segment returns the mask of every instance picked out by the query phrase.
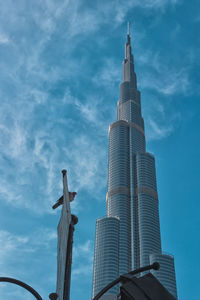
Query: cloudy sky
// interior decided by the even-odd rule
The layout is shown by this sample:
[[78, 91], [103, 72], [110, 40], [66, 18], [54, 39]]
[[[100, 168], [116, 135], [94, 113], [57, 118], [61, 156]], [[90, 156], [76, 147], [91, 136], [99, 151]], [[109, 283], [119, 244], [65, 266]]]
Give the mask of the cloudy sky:
[[[200, 51], [200, 11], [197, 0], [18, 0], [2, 0], [0, 4], [0, 199], [1, 214], [0, 223], [0, 276], [14, 277], [31, 285], [47, 300], [49, 293], [55, 291], [56, 281], [56, 253], [57, 239], [56, 230], [60, 215], [60, 208], [53, 212], [51, 206], [62, 195], [62, 177], [61, 170], [65, 168], [68, 172], [69, 190], [79, 192], [72, 206], [72, 210], [79, 218], [75, 233], [72, 276], [71, 299], [89, 300], [91, 296], [92, 268], [94, 240], [95, 218], [105, 215], [106, 210], [105, 203], [107, 172], [108, 125], [116, 119], [116, 106], [119, 94], [127, 20], [131, 21], [131, 34], [138, 84], [142, 97], [142, 109], [145, 122], [148, 150], [156, 156], [157, 177], [160, 206], [160, 218], [163, 250], [174, 255], [176, 270], [179, 300], [196, 299], [199, 293], [200, 239], [199, 155], [200, 89], [199, 83]], [[13, 300], [30, 300], [34, 298], [18, 287], [1, 283], [0, 290], [0, 299]]]

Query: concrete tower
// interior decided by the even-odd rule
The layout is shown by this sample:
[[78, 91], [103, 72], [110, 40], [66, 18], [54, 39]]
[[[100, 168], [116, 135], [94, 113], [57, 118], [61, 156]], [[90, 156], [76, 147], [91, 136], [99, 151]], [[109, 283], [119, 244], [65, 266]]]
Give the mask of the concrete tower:
[[[122, 274], [156, 261], [160, 262], [160, 271], [153, 274], [168, 290], [177, 299], [175, 272], [173, 257], [162, 253], [161, 246], [158, 197], [156, 179], [155, 160], [153, 155], [146, 152], [146, 148], [144, 126], [144, 122], [141, 112], [141, 108], [140, 93], [137, 88], [137, 79], [134, 67], [134, 61], [132, 53], [130, 35], [128, 25], [127, 41], [125, 45], [125, 58], [123, 61], [123, 80], [120, 86], [120, 97], [117, 106], [117, 121], [111, 124], [109, 128], [108, 180], [107, 197], [107, 217], [98, 219], [96, 223], [96, 231], [94, 261], [92, 298], [107, 284]], [[109, 298], [113, 295], [117, 295], [118, 291], [118, 286], [109, 291], [105, 297]]]

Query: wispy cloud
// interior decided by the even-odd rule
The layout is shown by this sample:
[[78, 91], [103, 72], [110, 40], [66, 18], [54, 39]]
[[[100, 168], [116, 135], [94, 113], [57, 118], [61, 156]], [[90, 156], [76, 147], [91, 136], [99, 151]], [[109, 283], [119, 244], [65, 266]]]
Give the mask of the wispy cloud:
[[86, 242], [85, 240], [85, 243], [80, 244], [74, 247], [74, 255], [73, 253], [74, 259], [82, 257], [86, 258], [90, 260], [92, 259], [93, 249], [93, 244], [91, 240], [87, 240]]
[[78, 276], [82, 276], [87, 275], [85, 276], [91, 275], [92, 269], [92, 264], [88, 265], [89, 264], [85, 265], [81, 264], [78, 268], [75, 268], [72, 272], [73, 279], [74, 279], [78, 280]]
[[[127, 1], [125, 5], [124, 1], [108, 1], [94, 2], [93, 6], [83, 5], [83, 1], [53, 0], [38, 1], [31, 4], [22, 2], [18, 5], [9, 0], [3, 3], [0, 14], [1, 22], [5, 25], [0, 33], [0, 44], [5, 44], [7, 49], [3, 53], [4, 58], [1, 63], [0, 79], [3, 86], [1, 90], [0, 137], [1, 155], [0, 200], [16, 207], [30, 209], [36, 213], [50, 212], [51, 205], [59, 193], [61, 188], [59, 175], [62, 168], [68, 168], [75, 190], [86, 189], [92, 194], [93, 189], [97, 189], [96, 198], [106, 183], [106, 175], [102, 168], [102, 161], [106, 162], [106, 150], [104, 137], [107, 131], [108, 121], [111, 116], [103, 104], [104, 96], [95, 92], [94, 88], [101, 89], [100, 81], [106, 90], [110, 90], [119, 83], [120, 79], [121, 66], [114, 59], [108, 58], [104, 59], [103, 67], [97, 70], [96, 76], [91, 73], [90, 60], [90, 47], [94, 49], [98, 39], [95, 35], [106, 25], [113, 23], [110, 30], [114, 30], [123, 23], [129, 10], [134, 7], [142, 7], [146, 9], [159, 9], [168, 5], [174, 5], [177, 1], [169, 0]], [[175, 73], [174, 78], [169, 80], [166, 85], [154, 85], [156, 89], [166, 94], [173, 93], [176, 88], [175, 80], [180, 84], [182, 74]], [[90, 84], [90, 93], [84, 96], [77, 93], [84, 78], [88, 79], [86, 85]], [[187, 77], [181, 83], [187, 87]], [[29, 195], [34, 189], [33, 198]]]
[[72, 278], [75, 280], [79, 280], [80, 276], [87, 275], [87, 276], [91, 276], [92, 272], [93, 252], [93, 243], [89, 240], [88, 239], [85, 243], [77, 245], [78, 246], [74, 247], [73, 254], [73, 260], [77, 262], [73, 268], [72, 271]]
[[[71, 177], [70, 181], [72, 181], [74, 186], [77, 190], [84, 188], [90, 191], [96, 190], [96, 193], [105, 186], [105, 180], [103, 175], [104, 173], [101, 168], [102, 162], [106, 161], [105, 149], [104, 149], [93, 140], [89, 137], [85, 135], [81, 135], [74, 139], [70, 145], [70, 147], [64, 149], [66, 159], [69, 164], [69, 166]], [[73, 165], [69, 163], [73, 160]]]
[[115, 62], [113, 58], [105, 58], [104, 62], [102, 63], [102, 67], [93, 78], [94, 83], [100, 86], [102, 86], [102, 85], [111, 89], [112, 88], [118, 84], [119, 84], [121, 77], [121, 73], [122, 67], [121, 69], [121, 64]]
[[10, 38], [9, 40], [8, 36], [5, 35], [0, 33], [0, 44], [7, 44], [10, 42]]
[[[51, 171], [55, 169], [55, 161], [54, 159], [58, 153], [58, 150], [53, 141], [49, 139], [49, 134], [43, 131], [38, 131], [34, 138], [30, 136], [31, 128], [26, 128], [21, 124], [15, 124], [14, 127], [9, 129], [5, 127], [1, 127], [4, 139], [2, 139], [2, 149], [1, 156], [3, 164], [1, 168], [4, 175], [0, 177], [0, 194], [2, 199], [12, 205], [18, 207], [22, 206], [29, 209], [40, 212], [44, 210], [44, 205], [46, 201], [41, 202], [40, 200], [43, 193], [45, 192], [47, 200], [52, 193], [54, 176]], [[38, 169], [45, 171], [45, 177], [39, 189], [41, 194], [37, 201], [32, 201], [31, 197], [27, 197], [26, 193], [29, 191], [24, 187], [32, 185], [30, 175], [34, 176]], [[7, 173], [2, 169], [7, 161], [11, 161], [7, 168]], [[13, 167], [17, 167], [18, 168], [13, 175]], [[37, 207], [40, 202], [42, 204], [39, 210]], [[12, 180], [8, 179], [12, 177]]]
[[12, 284], [2, 284], [1, 282], [0, 298], [3, 299], [7, 299], [24, 300], [33, 300], [33, 297], [29, 292], [22, 288], [17, 286], [13, 286]]
[[[116, 105], [118, 94], [118, 85], [121, 78], [121, 62], [117, 61], [115, 46], [127, 20], [137, 13], [137, 22], [134, 35], [136, 53], [135, 58], [142, 71], [137, 72], [141, 88], [148, 96], [149, 104], [146, 105], [148, 112], [145, 116], [147, 139], [152, 140], [166, 138], [176, 128], [179, 117], [162, 100], [153, 105], [155, 95], [167, 99], [172, 96], [187, 95], [191, 84], [187, 64], [170, 64], [154, 49], [146, 30], [146, 22], [151, 24], [155, 18], [160, 26], [160, 16], [165, 17], [166, 10], [182, 2], [175, 0], [129, 0], [125, 1], [105, 0], [92, 2], [77, 0], [71, 1], [67, 0], [19, 1], [8, 0], [2, 2], [0, 13], [1, 26], [0, 39], [1, 60], [0, 65], [0, 100], [1, 104], [0, 117], [0, 203], [10, 214], [19, 215], [23, 218], [26, 211], [30, 217], [30, 222], [35, 218], [41, 222], [43, 216], [50, 219], [52, 211], [51, 205], [62, 193], [62, 176], [60, 171], [65, 167], [68, 171], [69, 189], [79, 192], [72, 206], [72, 211], [78, 212], [79, 219], [84, 221], [86, 209], [88, 216], [94, 212], [98, 199], [104, 199], [107, 176], [107, 132], [108, 124], [116, 119]], [[47, 295], [47, 290], [51, 290], [56, 281], [56, 232], [48, 228], [32, 229], [30, 233], [19, 234], [21, 227], [17, 226], [11, 231], [0, 231], [1, 254], [4, 259], [0, 261], [3, 273], [24, 280], [40, 290], [42, 295]], [[86, 278], [89, 282], [92, 272], [93, 250], [91, 232], [84, 232], [85, 228], [81, 224], [79, 234], [85, 233], [85, 241], [74, 243], [73, 268], [73, 278]], [[16, 293], [9, 294], [4, 290], [9, 299], [24, 299]], [[190, 63], [196, 61], [197, 52], [190, 51]], [[149, 44], [148, 51], [141, 47], [145, 38]], [[108, 52], [113, 46], [113, 53]], [[51, 282], [47, 288], [46, 281]], [[90, 282], [85, 289], [89, 290]], [[175, 34], [179, 32], [178, 25]]]
[[150, 118], [150, 119], [147, 120], [148, 132], [148, 139], [151, 140], [156, 140], [160, 139], [165, 138], [170, 135], [173, 130], [174, 129], [172, 124], [167, 125], [158, 123], [154, 120]]
[[148, 89], [152, 89], [162, 94], [166, 95], [181, 94], [187, 94], [190, 90], [189, 69], [189, 65], [185, 67], [182, 66], [178, 68], [161, 57], [160, 53], [154, 53], [149, 50], [145, 51], [140, 55], [137, 58], [141, 65], [143, 71], [143, 75], [140, 79], [140, 85], [143, 89], [147, 88]]
[[180, 113], [173, 110], [170, 106], [170, 101], [165, 100], [165, 102], [157, 98], [153, 95], [149, 95], [148, 104], [144, 109], [145, 127], [147, 141], [159, 140], [165, 138], [166, 138], [178, 127], [181, 119], [181, 115]]
[[189, 74], [188, 74], [186, 69], [182, 69], [177, 71], [172, 69], [165, 66], [163, 66], [163, 67], [157, 74], [149, 73], [144, 74], [144, 76], [141, 81], [141, 85], [143, 88], [153, 89], [162, 94], [167, 95], [180, 94], [184, 94], [189, 91], [188, 90], [190, 86], [189, 81]]
[[177, 3], [181, 1], [177, 0], [147, 0], [143, 1], [143, 3], [138, 0], [137, 2], [136, 0], [137, 5], [142, 6], [144, 6], [146, 8], [159, 8], [164, 6], [168, 4], [173, 5], [177, 4]]
[[130, 10], [137, 7], [148, 10], [157, 10], [164, 11], [164, 10], [167, 5], [173, 5], [173, 6], [180, 2], [178, 1], [180, 0], [142, 0], [144, 1], [136, 0], [135, 1], [127, 0], [125, 3], [123, 0], [119, 0], [117, 4], [117, 6], [115, 1], [102, 1], [100, 6], [99, 4], [98, 9], [100, 13], [104, 12], [103, 17], [104, 17], [104, 21], [112, 17], [112, 20], [115, 20], [116, 24], [120, 24], [124, 21], [127, 14]]
[[10, 232], [2, 230], [0, 230], [0, 240], [1, 244], [0, 253], [0, 258], [1, 256], [0, 263], [1, 265], [5, 264], [5, 260], [16, 251], [22, 249], [24, 245], [27, 245], [28, 239], [28, 237], [16, 236], [12, 235]]
[[[7, 104], [2, 107], [2, 122], [0, 125], [1, 158], [2, 162], [1, 166], [2, 174], [0, 178], [0, 190], [1, 200], [17, 207], [21, 207], [30, 209], [36, 213], [50, 212], [51, 205], [60, 194], [62, 189], [59, 176], [60, 172], [63, 168], [68, 168], [71, 179], [70, 182], [73, 182], [74, 189], [79, 190], [84, 188], [91, 192], [97, 183], [99, 192], [105, 184], [105, 175], [101, 172], [99, 172], [102, 161], [106, 161], [105, 152], [98, 143], [102, 143], [102, 138], [90, 135], [86, 136], [84, 126], [86, 129], [94, 124], [96, 129], [105, 131], [105, 124], [102, 117], [100, 116], [102, 111], [100, 107], [101, 102], [97, 101], [93, 98], [88, 98], [86, 103], [82, 102], [77, 98], [73, 97], [69, 91], [68, 91], [58, 106], [48, 101], [52, 99], [49, 94], [33, 89], [30, 94], [31, 104], [26, 105], [26, 100], [22, 98], [20, 102], [22, 108], [19, 112], [16, 120], [14, 120], [16, 109], [12, 104]], [[83, 130], [68, 132], [68, 140], [65, 139], [65, 130], [70, 128], [75, 128], [80, 124], [84, 125]], [[79, 122], [78, 124], [72, 118], [70, 114], [70, 109], [75, 109], [79, 114]], [[28, 195], [28, 189], [34, 188], [34, 184], [38, 186], [38, 190], [35, 195], [34, 200]], [[56, 108], [66, 112], [63, 117], [57, 118], [57, 112]], [[37, 182], [37, 179], [32, 180], [37, 173], [41, 175], [41, 180]], [[46, 110], [47, 114], [43, 116], [43, 111], [39, 108]], [[4, 165], [10, 162], [5, 172]], [[82, 207], [77, 202], [74, 206]], [[7, 120], [8, 113], [9, 111], [9, 123]], [[40, 115], [43, 119], [41, 124]], [[14, 175], [13, 168], [16, 168]]]
[[[0, 253], [0, 263], [2, 272], [7, 272], [5, 273], [13, 272], [15, 268], [12, 264], [16, 261], [16, 263], [27, 257], [27, 261], [30, 255], [34, 252], [40, 251], [45, 248], [51, 249], [50, 245], [52, 242], [56, 244], [57, 232], [47, 228], [41, 228], [36, 231], [31, 233], [31, 235], [21, 235], [15, 234], [5, 230], [0, 230], [0, 240], [1, 244]], [[9, 269], [6, 269], [8, 266], [9, 265]]]
[[[53, 270], [55, 273], [55, 264], [47, 264], [48, 256], [51, 260], [57, 260], [54, 253], [56, 249], [56, 232], [48, 228], [41, 228], [34, 231], [34, 230], [29, 234], [20, 235], [6, 230], [0, 230], [0, 241], [1, 245], [0, 250], [0, 258], [1, 276], [12, 277], [23, 281], [33, 286], [43, 296], [45, 295], [44, 290], [45, 285], [53, 286], [52, 285], [55, 281], [55, 276], [46, 276], [48, 273], [53, 275]], [[0, 295], [3, 299], [7, 297], [6, 299], [12, 299], [13, 296], [16, 299], [29, 299], [29, 293], [22, 290], [15, 286], [14, 287], [9, 284], [1, 287]], [[34, 275], [35, 273], [43, 275], [40, 278], [40, 284], [35, 280]]]

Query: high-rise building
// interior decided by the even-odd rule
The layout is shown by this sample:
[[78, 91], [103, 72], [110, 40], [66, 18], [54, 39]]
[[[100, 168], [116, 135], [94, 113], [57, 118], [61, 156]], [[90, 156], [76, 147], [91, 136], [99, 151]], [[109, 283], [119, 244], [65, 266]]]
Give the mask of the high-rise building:
[[[137, 88], [137, 79], [134, 67], [134, 59], [132, 53], [130, 35], [128, 28], [127, 41], [125, 45], [125, 58], [123, 61], [123, 80], [120, 86], [120, 97], [117, 106], [117, 121], [111, 124], [109, 128], [108, 180], [107, 195], [107, 216], [96, 221], [95, 251], [94, 256], [92, 298], [107, 284], [122, 274], [137, 268], [148, 265], [155, 261], [159, 262], [161, 267], [159, 271], [152, 272], [157, 278], [176, 299], [177, 297], [175, 271], [173, 257], [162, 253], [161, 245], [159, 215], [159, 208], [156, 179], [155, 161], [154, 156], [146, 151], [144, 124], [141, 112], [141, 108], [140, 93]], [[104, 298], [115, 299], [120, 287], [116, 287], [108, 291]]]

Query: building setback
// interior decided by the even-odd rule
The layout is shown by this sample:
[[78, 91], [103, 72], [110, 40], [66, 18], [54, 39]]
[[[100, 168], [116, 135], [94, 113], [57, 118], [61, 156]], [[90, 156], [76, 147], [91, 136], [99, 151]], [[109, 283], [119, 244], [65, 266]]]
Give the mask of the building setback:
[[[158, 261], [161, 267], [159, 271], [152, 272], [157, 278], [175, 298], [177, 298], [176, 281], [173, 257], [162, 253], [160, 233], [159, 212], [159, 208], [156, 179], [155, 161], [154, 156], [146, 151], [144, 124], [141, 112], [141, 108], [140, 93], [137, 88], [137, 78], [134, 69], [134, 61], [131, 49], [130, 33], [128, 28], [127, 40], [125, 47], [125, 58], [123, 61], [123, 80], [120, 86], [120, 98], [117, 105], [117, 121], [111, 124], [109, 128], [108, 180], [107, 195], [106, 199], [107, 203], [107, 216], [96, 221], [96, 228], [93, 275], [92, 298], [107, 284], [122, 274]], [[119, 287], [114, 287], [103, 297], [108, 299], [115, 298], [119, 291]]]

